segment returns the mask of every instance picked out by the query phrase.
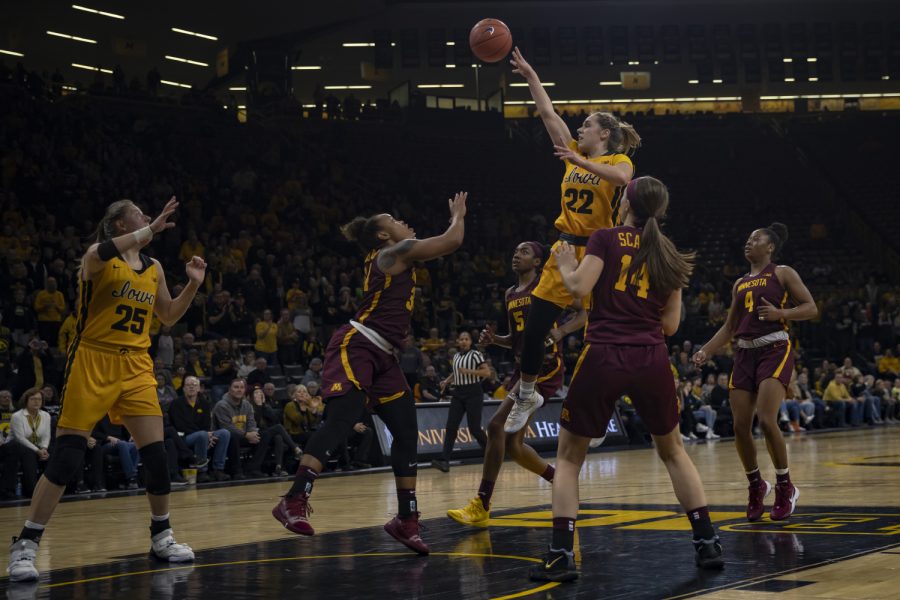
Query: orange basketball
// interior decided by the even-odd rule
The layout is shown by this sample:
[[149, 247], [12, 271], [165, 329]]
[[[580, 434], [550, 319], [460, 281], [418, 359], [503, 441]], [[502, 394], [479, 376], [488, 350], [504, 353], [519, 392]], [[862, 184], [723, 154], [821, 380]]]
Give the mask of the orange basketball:
[[489, 18], [480, 21], [472, 28], [469, 38], [470, 48], [475, 56], [486, 63], [493, 63], [503, 60], [509, 53], [512, 47], [512, 37], [509, 29], [506, 24], [497, 19]]

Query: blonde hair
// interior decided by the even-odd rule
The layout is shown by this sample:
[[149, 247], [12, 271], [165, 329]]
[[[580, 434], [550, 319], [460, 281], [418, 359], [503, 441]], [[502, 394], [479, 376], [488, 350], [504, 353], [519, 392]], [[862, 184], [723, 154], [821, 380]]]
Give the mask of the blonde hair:
[[112, 239], [119, 235], [115, 225], [116, 220], [123, 219], [127, 210], [134, 205], [133, 201], [128, 199], [124, 199], [112, 203], [108, 206], [104, 215], [96, 229], [94, 235], [95, 242], [101, 242]]
[[595, 119], [601, 127], [610, 131], [610, 135], [608, 139], [607, 146], [608, 150], [620, 153], [631, 155], [637, 150], [641, 143], [641, 137], [632, 125], [619, 119], [611, 113], [603, 112], [592, 113], [589, 117]]

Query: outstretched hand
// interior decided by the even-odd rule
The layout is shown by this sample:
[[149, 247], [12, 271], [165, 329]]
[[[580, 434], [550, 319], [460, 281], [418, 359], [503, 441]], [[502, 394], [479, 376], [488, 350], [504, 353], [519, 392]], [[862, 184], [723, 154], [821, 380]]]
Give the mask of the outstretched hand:
[[207, 265], [201, 257], [193, 256], [190, 261], [186, 264], [185, 271], [191, 281], [198, 284], [202, 283], [205, 278], [205, 273]]
[[453, 199], [448, 200], [449, 208], [451, 215], [451, 219], [463, 219], [466, 214], [466, 208], [467, 192], [457, 192]]
[[527, 80], [531, 82], [532, 78], [537, 78], [537, 74], [527, 61], [524, 58], [517, 45], [512, 52], [512, 58], [510, 59], [510, 63], [513, 67], [513, 72], [522, 75]]
[[149, 227], [154, 234], [157, 234], [161, 232], [175, 227], [175, 223], [166, 221], [174, 214], [179, 205], [179, 204], [174, 195], [166, 204], [160, 214], [150, 223]]

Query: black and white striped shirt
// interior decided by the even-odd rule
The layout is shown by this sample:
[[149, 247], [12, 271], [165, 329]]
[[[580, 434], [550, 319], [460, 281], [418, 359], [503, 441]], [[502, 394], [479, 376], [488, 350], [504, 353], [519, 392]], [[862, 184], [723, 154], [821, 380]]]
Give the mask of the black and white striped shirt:
[[478, 350], [472, 349], [464, 353], [458, 352], [453, 358], [453, 364], [454, 384], [458, 386], [477, 384], [481, 384], [481, 379], [479, 376], [459, 373], [459, 369], [477, 370], [480, 365], [486, 362], [482, 354]]

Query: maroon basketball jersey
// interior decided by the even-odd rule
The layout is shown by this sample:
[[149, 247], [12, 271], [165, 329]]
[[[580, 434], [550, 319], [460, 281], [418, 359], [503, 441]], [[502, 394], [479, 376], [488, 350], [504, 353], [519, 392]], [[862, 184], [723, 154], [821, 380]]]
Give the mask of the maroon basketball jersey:
[[[506, 302], [509, 331], [511, 338], [511, 348], [517, 364], [519, 363], [524, 342], [524, 329], [531, 303], [532, 293], [539, 283], [540, 275], [523, 289], [517, 290], [518, 286], [511, 286], [506, 293]], [[559, 345], [555, 343], [551, 346], [546, 348], [544, 366], [557, 365], [557, 356], [562, 354]], [[556, 322], [553, 327], [557, 327]]]
[[661, 320], [661, 312], [668, 298], [653, 289], [645, 265], [638, 274], [627, 270], [640, 246], [641, 228], [620, 226], [596, 231], [590, 236], [586, 249], [586, 255], [596, 256], [604, 261], [603, 271], [593, 289], [586, 337], [585, 342], [592, 343], [637, 346], [647, 346], [665, 343]]
[[788, 296], [787, 292], [779, 281], [775, 273], [776, 265], [770, 262], [761, 272], [756, 275], [747, 274], [739, 280], [735, 293], [738, 303], [739, 318], [735, 334], [737, 338], [754, 339], [779, 331], [787, 331], [787, 325], [785, 321], [763, 321], [759, 319], [758, 308], [764, 305], [761, 300], [765, 299], [775, 307], [783, 308], [787, 302]]
[[378, 251], [371, 251], [365, 260], [364, 295], [363, 300], [354, 319], [377, 332], [396, 348], [402, 348], [411, 326], [411, 314], [414, 306], [415, 284], [415, 272], [412, 267], [396, 275], [387, 275], [381, 271], [377, 264]]

